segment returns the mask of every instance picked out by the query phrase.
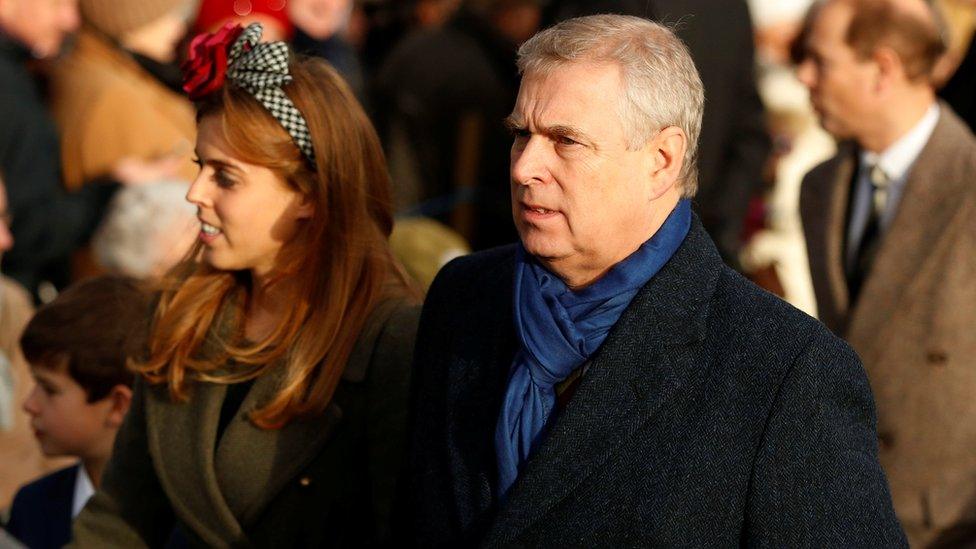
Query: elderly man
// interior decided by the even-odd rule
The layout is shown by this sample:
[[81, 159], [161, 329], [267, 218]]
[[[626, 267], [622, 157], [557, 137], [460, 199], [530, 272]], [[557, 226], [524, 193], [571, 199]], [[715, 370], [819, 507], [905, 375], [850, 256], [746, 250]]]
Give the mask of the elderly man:
[[696, 186], [694, 158], [702, 113], [703, 87], [685, 46], [666, 28], [635, 17], [602, 15], [567, 20], [525, 42], [519, 53], [522, 86], [512, 115], [511, 194], [520, 243], [457, 259], [442, 270], [427, 296], [417, 348], [414, 424], [408, 483], [410, 525], [418, 545], [633, 546], [897, 547], [905, 545], [878, 460], [873, 405], [866, 377], [853, 351], [818, 323], [749, 283], [725, 266], [688, 204]]
[[976, 248], [976, 140], [946, 104], [937, 104], [928, 74], [943, 48], [933, 15], [924, 0], [830, 0], [811, 16], [804, 62], [798, 75], [808, 87], [824, 127], [843, 142], [837, 155], [808, 174], [801, 191], [801, 209], [820, 317], [833, 331], [848, 340], [864, 362], [878, 406], [881, 462], [890, 480], [894, 506], [913, 546], [976, 545]]

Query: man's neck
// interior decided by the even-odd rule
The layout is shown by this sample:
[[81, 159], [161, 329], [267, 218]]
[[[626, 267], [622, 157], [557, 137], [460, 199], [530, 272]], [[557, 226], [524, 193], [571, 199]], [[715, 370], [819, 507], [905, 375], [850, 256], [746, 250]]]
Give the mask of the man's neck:
[[859, 145], [865, 150], [876, 153], [882, 153], [913, 129], [922, 119], [935, 101], [934, 91], [926, 85], [905, 93], [905, 98], [892, 102], [898, 108], [891, 108], [879, 115], [878, 122], [874, 131], [858, 138]]

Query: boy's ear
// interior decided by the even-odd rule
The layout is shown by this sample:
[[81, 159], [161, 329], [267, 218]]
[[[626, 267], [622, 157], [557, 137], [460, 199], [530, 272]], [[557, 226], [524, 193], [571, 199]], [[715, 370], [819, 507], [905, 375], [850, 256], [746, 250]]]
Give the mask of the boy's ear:
[[130, 407], [132, 396], [132, 391], [130, 387], [120, 384], [114, 386], [106, 398], [110, 399], [111, 406], [107, 420], [110, 426], [116, 428], [120, 427]]

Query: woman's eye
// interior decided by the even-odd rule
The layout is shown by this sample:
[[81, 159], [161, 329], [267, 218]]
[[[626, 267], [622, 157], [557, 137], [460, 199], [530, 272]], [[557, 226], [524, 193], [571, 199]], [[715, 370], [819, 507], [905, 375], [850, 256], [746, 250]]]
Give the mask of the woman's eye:
[[232, 178], [226, 174], [224, 170], [216, 170], [214, 175], [214, 179], [219, 186], [224, 188], [228, 188], [233, 186], [237, 182]]

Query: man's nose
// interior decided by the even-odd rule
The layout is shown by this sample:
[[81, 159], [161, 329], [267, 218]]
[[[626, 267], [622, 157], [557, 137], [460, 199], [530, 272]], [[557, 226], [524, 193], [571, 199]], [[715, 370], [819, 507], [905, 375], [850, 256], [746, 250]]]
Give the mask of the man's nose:
[[2, 220], [0, 220], [0, 253], [8, 251], [13, 247], [14, 239], [7, 224]]
[[802, 60], [797, 68], [796, 75], [802, 84], [808, 88], [813, 88], [816, 83], [816, 69], [813, 62], [809, 58]]
[[511, 160], [511, 176], [513, 181], [522, 185], [527, 185], [544, 182], [547, 171], [546, 161], [550, 147], [547, 140], [541, 136], [535, 135], [527, 138], [521, 147], [518, 142], [513, 146]]

